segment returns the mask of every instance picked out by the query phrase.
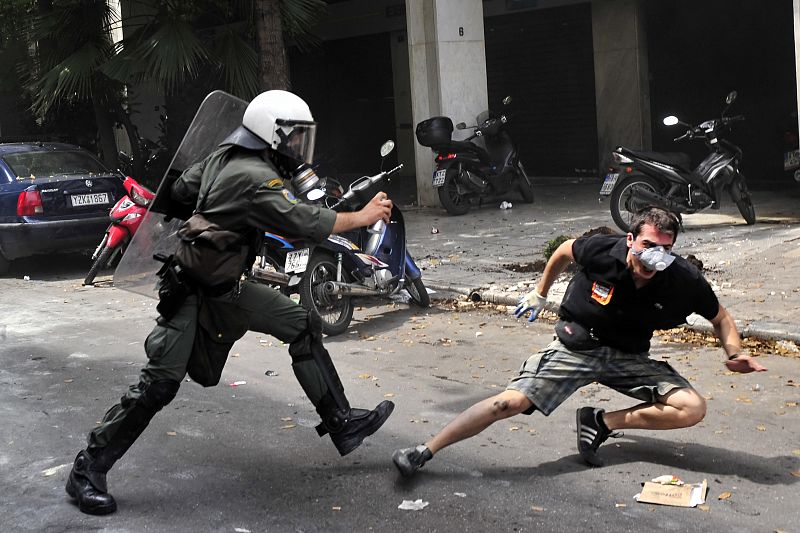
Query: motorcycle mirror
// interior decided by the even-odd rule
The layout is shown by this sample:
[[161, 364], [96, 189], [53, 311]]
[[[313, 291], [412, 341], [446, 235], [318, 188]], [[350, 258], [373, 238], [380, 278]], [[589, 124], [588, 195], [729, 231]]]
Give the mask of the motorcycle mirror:
[[681, 121], [675, 116], [668, 116], [663, 119], [663, 124], [667, 126], [672, 126], [677, 124]]
[[726, 96], [726, 100], [725, 101], [727, 105], [730, 105], [735, 102], [736, 99], [738, 95], [737, 91], [733, 90]]
[[308, 201], [314, 201], [318, 200], [324, 196], [325, 194], [323, 190], [321, 189], [313, 189], [308, 192], [307, 197]]
[[503, 105], [509, 105], [512, 101], [512, 97], [510, 96], [506, 96], [502, 101]]
[[461, 130], [466, 129], [466, 125], [465, 122], [461, 122], [455, 125], [455, 127], [456, 129]]
[[380, 154], [382, 158], [385, 157], [394, 150], [395, 146], [395, 142], [392, 139], [388, 140], [381, 146], [380, 150]]

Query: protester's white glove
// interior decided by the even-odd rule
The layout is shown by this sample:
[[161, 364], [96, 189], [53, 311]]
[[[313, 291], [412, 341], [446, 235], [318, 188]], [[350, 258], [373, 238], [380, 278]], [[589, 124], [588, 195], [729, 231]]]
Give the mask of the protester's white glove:
[[525, 315], [526, 312], [530, 311], [529, 322], [534, 321], [545, 307], [547, 301], [545, 297], [541, 295], [535, 290], [533, 290], [523, 297], [515, 310], [515, 315], [518, 319]]

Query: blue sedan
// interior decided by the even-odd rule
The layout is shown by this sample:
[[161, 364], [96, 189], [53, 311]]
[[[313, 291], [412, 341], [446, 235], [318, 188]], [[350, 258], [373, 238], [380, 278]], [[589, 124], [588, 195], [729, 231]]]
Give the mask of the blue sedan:
[[12, 260], [39, 254], [85, 250], [94, 248], [102, 238], [109, 221], [109, 210], [124, 193], [122, 174], [107, 168], [88, 151], [77, 146], [59, 143], [0, 143], [0, 275], [7, 272]]

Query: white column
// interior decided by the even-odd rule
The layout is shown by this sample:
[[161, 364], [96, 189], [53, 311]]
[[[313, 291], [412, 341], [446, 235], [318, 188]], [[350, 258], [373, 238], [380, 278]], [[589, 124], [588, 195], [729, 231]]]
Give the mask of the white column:
[[594, 54], [595, 84], [599, 162], [601, 173], [609, 166], [611, 150], [619, 144], [630, 148], [649, 149], [652, 145], [651, 135], [647, 45], [640, 0], [593, 0], [591, 4]]
[[[482, 0], [406, 0], [413, 125], [432, 116], [448, 116], [456, 123], [463, 121], [472, 124], [477, 114], [488, 106]], [[438, 198], [431, 184], [433, 168], [433, 155], [430, 149], [415, 143], [415, 160], [418, 204], [428, 206], [438, 205]]]

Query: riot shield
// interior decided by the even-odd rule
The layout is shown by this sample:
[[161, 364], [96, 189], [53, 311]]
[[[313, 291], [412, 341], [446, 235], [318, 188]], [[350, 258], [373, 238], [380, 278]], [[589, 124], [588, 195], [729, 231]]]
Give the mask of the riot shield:
[[154, 259], [155, 254], [171, 255], [177, 247], [177, 231], [184, 220], [192, 215], [192, 210], [171, 201], [170, 194], [171, 186], [184, 170], [193, 164], [200, 161], [217, 148], [220, 143], [235, 129], [241, 125], [247, 102], [222, 91], [214, 91], [203, 100], [176, 152], [158, 188], [155, 198], [117, 267], [113, 278], [115, 287], [157, 299], [156, 274], [162, 264]]

